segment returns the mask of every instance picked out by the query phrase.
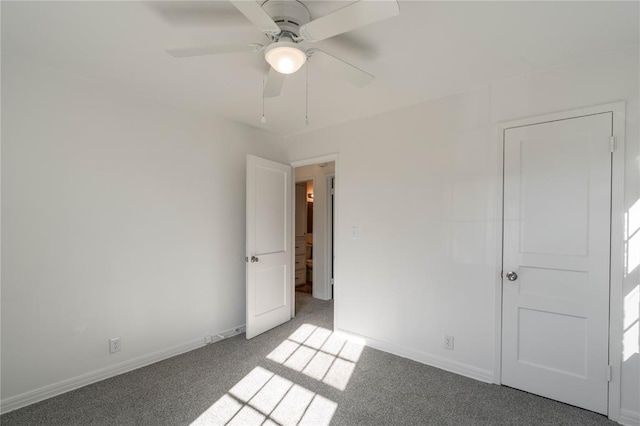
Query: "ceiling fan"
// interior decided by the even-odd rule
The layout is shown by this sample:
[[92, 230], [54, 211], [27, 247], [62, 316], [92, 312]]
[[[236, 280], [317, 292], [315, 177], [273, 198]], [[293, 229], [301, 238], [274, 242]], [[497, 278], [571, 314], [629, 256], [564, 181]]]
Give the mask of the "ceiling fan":
[[332, 55], [316, 48], [305, 48], [303, 42], [317, 42], [397, 15], [399, 11], [397, 0], [359, 0], [325, 16], [312, 20], [307, 7], [298, 0], [267, 0], [260, 4], [254, 0], [229, 0], [238, 10], [266, 35], [270, 42], [266, 46], [260, 43], [216, 45], [166, 50], [171, 55], [178, 58], [219, 54], [263, 51], [266, 62], [271, 66], [264, 88], [264, 97], [276, 97], [280, 94], [286, 75], [294, 73], [312, 56], [322, 63], [321, 67], [335, 74], [358, 87], [364, 87], [373, 80], [374, 76]]

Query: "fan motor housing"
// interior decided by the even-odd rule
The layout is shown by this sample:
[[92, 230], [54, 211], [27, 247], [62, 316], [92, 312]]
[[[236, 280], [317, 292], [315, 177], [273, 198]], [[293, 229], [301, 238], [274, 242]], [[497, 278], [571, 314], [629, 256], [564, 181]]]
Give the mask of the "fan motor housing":
[[299, 37], [299, 28], [311, 20], [310, 14], [307, 8], [300, 1], [282, 0], [268, 0], [262, 4], [262, 7], [280, 28], [284, 32], [290, 32]]

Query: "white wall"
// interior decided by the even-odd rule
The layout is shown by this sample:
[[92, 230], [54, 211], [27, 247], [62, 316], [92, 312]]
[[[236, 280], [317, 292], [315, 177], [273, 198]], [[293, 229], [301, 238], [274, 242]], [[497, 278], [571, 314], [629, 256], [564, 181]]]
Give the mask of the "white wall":
[[[371, 344], [402, 355], [487, 381], [493, 378], [495, 342], [495, 284], [500, 268], [497, 257], [496, 206], [498, 191], [497, 122], [623, 100], [627, 101], [625, 204], [628, 210], [640, 197], [640, 152], [638, 138], [638, 52], [628, 51], [590, 58], [565, 66], [384, 114], [289, 139], [285, 143], [292, 161], [338, 152], [336, 263], [335, 305], [337, 328], [366, 337]], [[624, 362], [622, 372], [622, 413], [640, 420], [639, 354], [635, 353]], [[628, 294], [640, 284], [639, 267], [625, 277], [624, 294]], [[444, 334], [455, 335], [455, 351], [443, 350]], [[351, 239], [351, 227], [359, 227], [360, 239]]]
[[[201, 345], [205, 335], [227, 330], [245, 323], [245, 161], [247, 152], [280, 161], [284, 158], [266, 133], [222, 120], [216, 120], [133, 96], [2, 54], [2, 330], [1, 353], [3, 410], [39, 397], [109, 371], [118, 365]], [[122, 338], [122, 352], [108, 355], [109, 338]]]
[[[206, 335], [244, 323], [244, 212], [245, 154], [250, 153], [281, 161], [285, 159], [266, 134], [222, 120], [214, 120], [121, 93], [78, 78], [29, 64], [3, 54], [2, 67], [2, 379], [2, 402], [49, 389], [62, 382], [175, 348], [193, 347]], [[627, 126], [625, 203], [630, 212], [640, 197], [640, 149], [638, 141], [638, 56], [636, 51], [599, 57], [291, 139], [285, 143], [290, 161], [338, 153], [336, 301], [337, 328], [365, 336], [382, 348], [484, 380], [491, 380], [494, 368], [494, 284], [499, 267], [496, 259], [497, 123], [505, 120], [627, 99]], [[634, 352], [623, 362], [621, 406], [630, 419], [640, 413], [640, 355]], [[624, 296], [630, 296], [640, 283], [638, 266], [625, 276]], [[107, 339], [121, 336], [124, 351], [108, 355]], [[455, 351], [442, 349], [443, 334], [455, 334]], [[352, 225], [359, 227], [360, 239], [350, 239]]]
[[335, 162], [330, 162], [324, 168], [317, 164], [295, 168], [296, 181], [314, 180], [313, 232], [313, 257], [314, 261], [313, 274], [313, 297], [326, 300], [331, 299], [331, 290], [327, 268], [327, 245], [329, 245], [327, 223], [327, 176], [335, 175]]

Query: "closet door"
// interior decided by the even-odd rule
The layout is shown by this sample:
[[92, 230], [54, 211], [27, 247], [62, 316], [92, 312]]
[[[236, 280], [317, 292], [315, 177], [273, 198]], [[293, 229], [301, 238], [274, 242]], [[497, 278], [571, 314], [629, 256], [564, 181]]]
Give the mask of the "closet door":
[[506, 129], [504, 143], [504, 206], [502, 380], [503, 384], [601, 413], [607, 414], [608, 390], [608, 354], [611, 179], [611, 160], [610, 143], [613, 116], [611, 112]]

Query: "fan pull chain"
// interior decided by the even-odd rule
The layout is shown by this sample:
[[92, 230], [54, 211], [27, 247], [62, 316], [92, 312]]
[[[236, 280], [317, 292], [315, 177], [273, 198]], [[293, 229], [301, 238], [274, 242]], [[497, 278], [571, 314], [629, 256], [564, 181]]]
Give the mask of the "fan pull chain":
[[308, 100], [309, 96], [309, 62], [308, 60], [305, 67], [306, 69], [306, 98], [305, 103], [306, 101], [305, 109], [305, 113], [306, 115], [305, 120], [305, 124], [308, 125], [309, 123], [308, 104], [309, 104]]
[[262, 112], [261, 123], [264, 124], [266, 123], [265, 112], [265, 99], [264, 95], [265, 89], [265, 78], [263, 74], [262, 85]]

